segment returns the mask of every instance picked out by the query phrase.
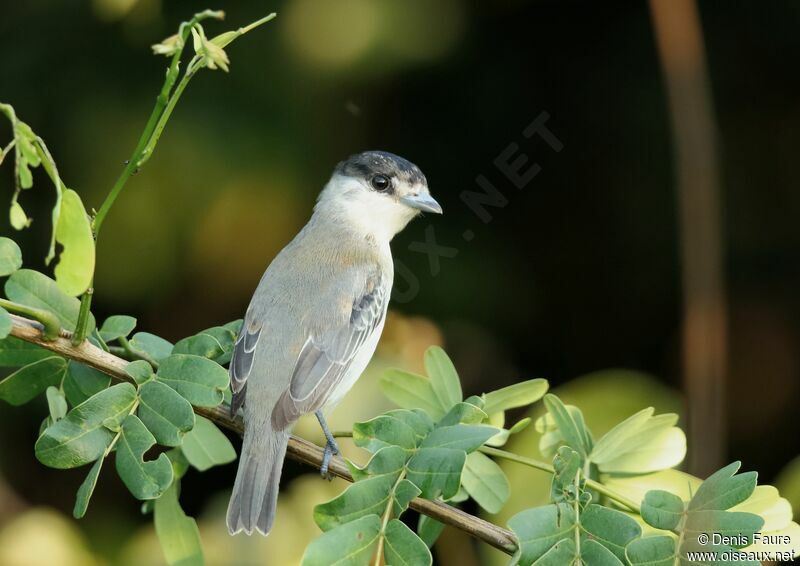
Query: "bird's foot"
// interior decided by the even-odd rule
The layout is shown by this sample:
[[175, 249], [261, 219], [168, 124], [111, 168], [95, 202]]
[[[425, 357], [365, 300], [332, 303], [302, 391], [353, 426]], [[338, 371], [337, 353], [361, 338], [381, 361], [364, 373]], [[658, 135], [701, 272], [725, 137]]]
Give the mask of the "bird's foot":
[[318, 419], [324, 435], [326, 439], [326, 443], [323, 456], [323, 460], [320, 469], [321, 476], [329, 480], [333, 480], [333, 476], [329, 472], [329, 466], [331, 458], [341, 452], [333, 436], [321, 411], [319, 410], [315, 413]]
[[333, 479], [333, 475], [329, 473], [329, 465], [332, 458], [340, 453], [338, 446], [332, 437], [327, 440], [324, 450], [322, 463], [320, 469], [321, 476], [325, 479], [331, 480]]

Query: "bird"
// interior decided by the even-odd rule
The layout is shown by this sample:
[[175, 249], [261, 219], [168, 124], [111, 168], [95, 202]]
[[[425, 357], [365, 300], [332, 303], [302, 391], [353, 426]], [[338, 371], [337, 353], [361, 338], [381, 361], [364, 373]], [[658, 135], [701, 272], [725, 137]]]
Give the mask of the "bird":
[[315, 413], [326, 439], [320, 474], [327, 478], [331, 458], [340, 452], [323, 414], [330, 411], [354, 385], [372, 357], [383, 329], [395, 273], [389, 241], [422, 212], [441, 214], [443, 209], [430, 193], [426, 177], [416, 165], [397, 155], [383, 151], [367, 151], [353, 155], [338, 164], [318, 197], [309, 221], [268, 266], [251, 299], [233, 349], [229, 370], [232, 394], [231, 415], [243, 412], [244, 434], [238, 469], [226, 516], [229, 534], [258, 532], [266, 536], [273, 526], [283, 463], [291, 430], [300, 416]]

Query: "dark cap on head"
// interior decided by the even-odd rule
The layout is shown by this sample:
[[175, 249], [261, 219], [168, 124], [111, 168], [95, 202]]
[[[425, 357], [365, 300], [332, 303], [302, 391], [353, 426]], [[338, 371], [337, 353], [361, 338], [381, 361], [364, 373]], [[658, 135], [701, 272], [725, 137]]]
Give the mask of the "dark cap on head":
[[359, 177], [368, 181], [376, 175], [384, 175], [391, 178], [396, 178], [411, 185], [418, 184], [427, 186], [427, 180], [418, 167], [409, 161], [397, 155], [382, 151], [368, 151], [352, 155], [337, 165], [334, 173], [352, 177]]

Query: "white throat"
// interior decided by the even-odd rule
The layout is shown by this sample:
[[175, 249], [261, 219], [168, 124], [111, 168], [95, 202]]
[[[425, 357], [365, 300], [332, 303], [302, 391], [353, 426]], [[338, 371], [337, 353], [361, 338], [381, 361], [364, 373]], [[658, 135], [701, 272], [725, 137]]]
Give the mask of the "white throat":
[[348, 227], [360, 236], [373, 238], [380, 244], [389, 242], [398, 233], [417, 215], [417, 211], [410, 208], [397, 200], [394, 196], [380, 193], [369, 189], [356, 179], [339, 175], [334, 175], [321, 193], [314, 214], [322, 216], [327, 220]]

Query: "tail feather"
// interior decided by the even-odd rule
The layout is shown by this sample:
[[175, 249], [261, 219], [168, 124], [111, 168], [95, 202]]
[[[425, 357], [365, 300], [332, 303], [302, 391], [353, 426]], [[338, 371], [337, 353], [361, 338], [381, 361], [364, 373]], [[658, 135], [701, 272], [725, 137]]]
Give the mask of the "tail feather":
[[227, 528], [232, 535], [242, 532], [251, 535], [254, 530], [266, 536], [270, 531], [274, 522], [281, 472], [289, 436], [287, 433], [269, 430], [245, 435], [237, 474], [227, 513]]

